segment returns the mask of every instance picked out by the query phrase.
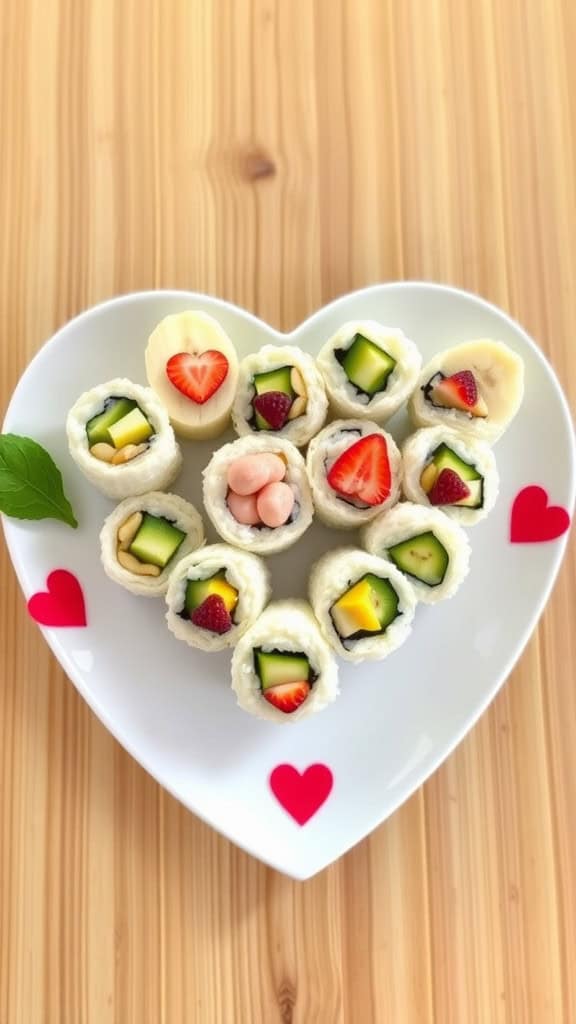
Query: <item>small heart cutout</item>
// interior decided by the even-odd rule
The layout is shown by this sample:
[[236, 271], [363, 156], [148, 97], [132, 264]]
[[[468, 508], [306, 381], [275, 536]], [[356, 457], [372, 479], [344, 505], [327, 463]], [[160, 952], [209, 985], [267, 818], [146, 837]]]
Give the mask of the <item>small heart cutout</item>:
[[225, 355], [217, 350], [207, 350], [200, 354], [184, 352], [177, 353], [170, 358], [166, 365], [166, 373], [172, 385], [184, 396], [197, 404], [202, 405], [212, 397], [221, 386], [228, 375], [229, 363]]
[[307, 823], [326, 801], [333, 787], [333, 774], [329, 767], [320, 763], [310, 765], [302, 774], [290, 764], [279, 764], [271, 773], [269, 781], [271, 789], [279, 803], [296, 822], [301, 826]]
[[32, 618], [40, 625], [60, 627], [85, 627], [87, 622], [84, 598], [81, 586], [74, 574], [66, 570], [59, 569], [51, 572], [47, 579], [47, 591], [35, 593], [28, 601], [28, 610]]
[[512, 507], [510, 525], [510, 539], [512, 543], [535, 543], [553, 540], [559, 537], [568, 530], [570, 523], [570, 517], [565, 507], [548, 505], [548, 495], [545, 489], [537, 485], [531, 485], [522, 489], [515, 498]]

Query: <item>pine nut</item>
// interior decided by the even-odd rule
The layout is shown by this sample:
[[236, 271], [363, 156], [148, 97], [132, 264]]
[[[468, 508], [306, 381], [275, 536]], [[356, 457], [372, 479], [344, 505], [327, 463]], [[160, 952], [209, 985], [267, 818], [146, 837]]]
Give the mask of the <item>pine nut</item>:
[[297, 396], [306, 396], [307, 392], [305, 383], [301, 373], [300, 372], [297, 367], [293, 366], [291, 370], [290, 381], [292, 388]]
[[307, 400], [306, 395], [299, 395], [293, 402], [287, 417], [289, 421], [295, 419], [306, 412]]
[[128, 549], [140, 527], [143, 517], [142, 512], [135, 512], [127, 518], [118, 530], [117, 537], [119, 548], [124, 551]]
[[117, 450], [111, 461], [113, 465], [120, 465], [131, 461], [147, 450], [148, 445], [144, 443], [138, 445], [128, 444]]
[[90, 448], [90, 454], [100, 461], [111, 463], [116, 453], [116, 451], [113, 446], [103, 442], [101, 443], [97, 443]]
[[120, 565], [128, 571], [136, 575], [156, 577], [161, 574], [161, 570], [158, 566], [141, 562], [129, 552], [121, 549], [117, 553], [117, 558]]

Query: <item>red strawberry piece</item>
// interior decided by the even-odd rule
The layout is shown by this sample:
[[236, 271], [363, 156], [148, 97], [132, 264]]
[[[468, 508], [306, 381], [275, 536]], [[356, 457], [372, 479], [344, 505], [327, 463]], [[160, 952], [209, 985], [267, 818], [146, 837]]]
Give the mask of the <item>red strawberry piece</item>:
[[192, 612], [191, 617], [192, 624], [218, 634], [223, 634], [229, 631], [232, 627], [232, 620], [224, 602], [221, 596], [216, 594], [211, 594]]
[[428, 495], [428, 499], [432, 505], [450, 505], [469, 497], [470, 491], [465, 482], [460, 478], [456, 472], [448, 468], [441, 469], [441, 471]]
[[263, 695], [266, 700], [276, 708], [284, 713], [289, 714], [295, 711], [308, 697], [310, 690], [310, 684], [306, 681], [300, 681], [280, 684], [266, 690]]
[[381, 434], [369, 434], [353, 444], [341, 454], [332, 466], [327, 476], [330, 487], [342, 495], [355, 498], [370, 506], [375, 506], [384, 502], [391, 494], [391, 471], [386, 441]]
[[483, 417], [487, 415], [487, 408], [483, 399], [479, 396], [476, 379], [471, 371], [463, 370], [452, 375], [441, 379], [434, 385], [432, 396], [434, 402], [448, 408], [453, 408]]
[[221, 386], [226, 378], [229, 368], [229, 362], [225, 355], [217, 350], [208, 350], [200, 354], [195, 354], [184, 352], [173, 355], [166, 364], [166, 371], [168, 378], [172, 384], [179, 392], [192, 401], [201, 405], [210, 399]]
[[276, 430], [280, 430], [286, 423], [293, 400], [286, 393], [278, 391], [269, 391], [255, 397], [253, 401], [253, 406], [256, 412], [267, 422], [271, 429]]

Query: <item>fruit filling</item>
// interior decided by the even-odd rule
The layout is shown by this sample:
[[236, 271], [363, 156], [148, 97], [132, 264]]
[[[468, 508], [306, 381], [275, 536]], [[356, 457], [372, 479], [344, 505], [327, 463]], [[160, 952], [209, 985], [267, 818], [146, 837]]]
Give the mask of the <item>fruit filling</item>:
[[137, 575], [159, 576], [174, 557], [187, 535], [166, 518], [136, 511], [119, 528], [117, 536], [117, 557], [121, 566]]
[[238, 523], [249, 526], [275, 528], [284, 525], [293, 519], [297, 511], [296, 497], [290, 484], [286, 482], [287, 464], [280, 455], [271, 453], [241, 455], [228, 466], [227, 479], [228, 489], [226, 499], [228, 510]]
[[273, 370], [254, 375], [253, 382], [255, 393], [252, 403], [253, 408], [252, 425], [256, 430], [279, 431], [289, 422], [304, 414], [307, 406], [307, 395], [305, 383], [299, 370], [293, 366], [287, 365]]
[[154, 428], [143, 412], [134, 400], [123, 397], [111, 397], [106, 401], [103, 411], [90, 419], [86, 425], [86, 431], [89, 449], [92, 455], [99, 460], [114, 465], [120, 465], [133, 460], [148, 449], [150, 439], [154, 433]]
[[234, 614], [239, 598], [239, 592], [226, 580], [226, 570], [222, 567], [209, 578], [198, 580], [188, 580], [186, 588], [184, 609], [181, 614], [183, 618], [188, 619], [198, 627], [220, 635], [229, 631], [234, 626]]
[[433, 452], [420, 477], [420, 484], [432, 505], [451, 505], [477, 509], [483, 507], [483, 493], [484, 479], [474, 466], [461, 458], [447, 445], [443, 443]]
[[220, 635], [228, 632], [235, 626], [234, 613], [238, 602], [239, 594], [236, 588], [231, 585], [225, 577], [225, 568], [220, 568], [205, 580], [189, 580], [187, 586], [183, 607], [180, 613], [182, 618], [186, 618], [199, 628]]
[[174, 354], [168, 361], [166, 365], [166, 374], [173, 387], [195, 404], [202, 405], [215, 395], [224, 382], [229, 372], [229, 361], [221, 351], [210, 349], [198, 354], [190, 352], [182, 352]]
[[312, 669], [308, 657], [302, 653], [275, 650], [267, 652], [259, 648], [254, 648], [254, 668], [260, 681], [263, 698], [278, 710], [286, 714], [294, 712], [308, 697], [317, 678]]
[[354, 442], [339, 455], [327, 472], [327, 482], [337, 495], [350, 503], [358, 502], [364, 507], [374, 507], [386, 501], [391, 494], [391, 470], [386, 440], [381, 434], [369, 434]]
[[396, 366], [396, 361], [384, 350], [358, 332], [348, 348], [334, 351], [335, 357], [341, 365], [350, 383], [361, 393], [372, 397], [376, 394], [385, 391], [390, 377]]
[[442, 372], [436, 373], [422, 389], [427, 400], [433, 405], [441, 408], [454, 409], [467, 414], [471, 417], [485, 418], [488, 414], [488, 407], [479, 392], [477, 380], [471, 370], [463, 370], [446, 377]]
[[392, 562], [405, 574], [431, 587], [439, 586], [444, 580], [449, 563], [449, 554], [433, 532], [429, 531], [415, 535], [391, 546], [387, 553]]
[[396, 591], [390, 582], [373, 574], [367, 574], [358, 581], [349, 587], [329, 609], [335, 629], [343, 641], [355, 641], [364, 637], [384, 633], [388, 627], [400, 613], [398, 609], [399, 600]]

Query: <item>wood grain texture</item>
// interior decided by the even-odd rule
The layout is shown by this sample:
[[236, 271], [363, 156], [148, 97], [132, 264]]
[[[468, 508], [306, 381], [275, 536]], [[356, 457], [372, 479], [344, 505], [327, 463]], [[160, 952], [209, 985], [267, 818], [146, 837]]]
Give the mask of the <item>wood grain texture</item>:
[[[4, 405], [26, 363], [46, 337], [85, 306], [126, 290], [172, 285], [218, 293], [287, 330], [328, 299], [369, 282], [402, 278], [442, 280], [479, 292], [517, 316], [552, 360], [573, 404], [576, 394], [574, 279], [576, 275], [576, 5], [570, 0], [276, 0], [2, 0], [0, 29], [0, 400]], [[576, 656], [574, 551], [567, 561], [536, 635], [497, 701], [442, 769], [387, 823], [336, 865], [306, 884], [293, 883], [256, 863], [179, 807], [113, 741], [65, 679], [24, 609], [4, 547], [0, 546], [0, 1024], [472, 1024], [569, 1024], [576, 1020]]]

